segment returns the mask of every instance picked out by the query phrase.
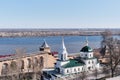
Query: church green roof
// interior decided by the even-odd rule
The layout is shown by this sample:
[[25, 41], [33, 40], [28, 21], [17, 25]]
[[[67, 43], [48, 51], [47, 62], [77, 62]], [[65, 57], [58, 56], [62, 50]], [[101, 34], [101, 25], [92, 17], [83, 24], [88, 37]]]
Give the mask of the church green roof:
[[93, 51], [91, 47], [87, 46], [86, 46], [82, 48], [81, 51], [82, 52], [92, 52]]
[[83, 66], [85, 64], [83, 63], [82, 63], [74, 59], [70, 59], [69, 61], [70, 62], [62, 66], [63, 68], [67, 68], [79, 66]]

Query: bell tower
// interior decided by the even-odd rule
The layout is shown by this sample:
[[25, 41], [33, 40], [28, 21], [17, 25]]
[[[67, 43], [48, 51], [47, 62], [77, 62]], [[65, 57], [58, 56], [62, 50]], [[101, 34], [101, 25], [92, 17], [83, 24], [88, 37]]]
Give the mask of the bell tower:
[[59, 60], [64, 61], [68, 60], [68, 53], [65, 46], [63, 37], [62, 40], [62, 44], [58, 55], [59, 59]]
[[44, 40], [44, 41], [40, 48], [40, 51], [50, 52], [49, 53], [51, 52], [50, 48], [45, 39]]

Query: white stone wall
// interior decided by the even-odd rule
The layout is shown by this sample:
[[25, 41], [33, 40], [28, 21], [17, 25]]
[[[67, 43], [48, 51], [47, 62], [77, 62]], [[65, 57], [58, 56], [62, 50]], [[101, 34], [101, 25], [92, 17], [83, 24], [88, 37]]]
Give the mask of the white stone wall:
[[93, 52], [80, 52], [80, 56], [83, 58], [88, 57], [88, 58], [92, 58], [93, 56]]
[[83, 52], [80, 52], [80, 57], [84, 58], [84, 56], [85, 58], [87, 53]]
[[89, 52], [87, 56], [89, 57], [87, 58], [92, 58], [93, 56], [93, 52]]
[[100, 64], [98, 63], [97, 62], [96, 68], [99, 69], [100, 68]]
[[62, 66], [70, 62], [68, 61], [57, 61], [55, 67], [55, 68], [59, 68], [60, 69], [60, 73], [63, 74], [64, 74], [64, 72], [62, 68]]
[[64, 73], [62, 74], [68, 74], [81, 72], [83, 71], [84, 66], [78, 66], [76, 67], [65, 68], [63, 69]]
[[[92, 59], [88, 60], [84, 60], [86, 67], [85, 71], [86, 69], [86, 71], [91, 70], [94, 70], [97, 64], [97, 59]], [[90, 69], [89, 68], [90, 66]]]

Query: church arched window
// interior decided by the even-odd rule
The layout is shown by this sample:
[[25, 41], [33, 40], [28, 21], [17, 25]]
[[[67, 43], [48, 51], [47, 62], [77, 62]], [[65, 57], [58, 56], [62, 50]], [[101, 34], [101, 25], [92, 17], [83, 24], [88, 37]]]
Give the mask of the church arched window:
[[76, 68], [75, 67], [74, 72], [76, 72]]
[[91, 58], [91, 53], [90, 56]]
[[88, 61], [88, 64], [90, 64], [90, 61]]
[[94, 64], [94, 61], [92, 61], [92, 64]]
[[69, 70], [67, 70], [67, 73], [69, 73]]
[[63, 54], [61, 54], [61, 60], [63, 60]]
[[88, 67], [89, 71], [91, 68], [92, 67]]
[[82, 66], [82, 72], [84, 70]]

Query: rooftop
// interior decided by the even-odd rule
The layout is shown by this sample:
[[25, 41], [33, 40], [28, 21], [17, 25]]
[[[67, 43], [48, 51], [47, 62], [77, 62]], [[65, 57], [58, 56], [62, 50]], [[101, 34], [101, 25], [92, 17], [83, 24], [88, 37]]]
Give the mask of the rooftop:
[[69, 61], [70, 62], [66, 64], [62, 66], [62, 67], [66, 68], [79, 66], [83, 66], [85, 64], [74, 59], [70, 59]]
[[41, 46], [41, 48], [48, 48], [49, 46], [45, 40], [44, 41], [44, 42]]
[[87, 46], [84, 46], [81, 50], [81, 52], [92, 52], [93, 51], [91, 47]]

